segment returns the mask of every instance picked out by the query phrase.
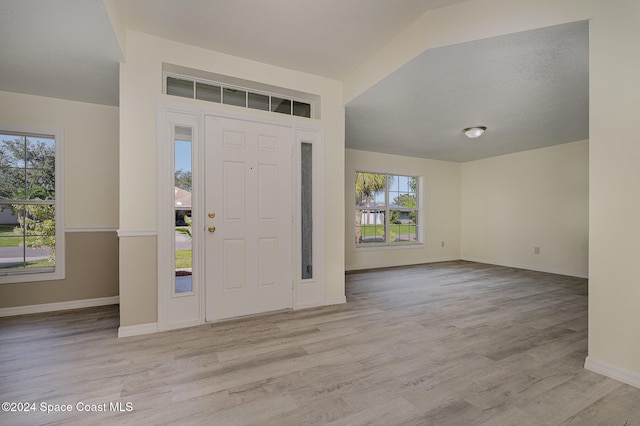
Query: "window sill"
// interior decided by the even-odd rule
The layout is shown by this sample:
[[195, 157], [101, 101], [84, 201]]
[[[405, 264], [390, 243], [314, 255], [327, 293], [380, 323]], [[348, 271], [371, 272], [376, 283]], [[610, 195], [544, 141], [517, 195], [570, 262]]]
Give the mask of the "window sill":
[[416, 249], [424, 248], [425, 244], [421, 242], [416, 243], [394, 244], [381, 244], [362, 246], [354, 246], [352, 251], [354, 252], [378, 251], [393, 250]]
[[65, 277], [64, 271], [57, 270], [52, 272], [35, 272], [13, 273], [9, 273], [4, 275], [0, 274], [0, 285], [4, 284], [21, 283], [25, 283], [43, 281], [63, 280]]

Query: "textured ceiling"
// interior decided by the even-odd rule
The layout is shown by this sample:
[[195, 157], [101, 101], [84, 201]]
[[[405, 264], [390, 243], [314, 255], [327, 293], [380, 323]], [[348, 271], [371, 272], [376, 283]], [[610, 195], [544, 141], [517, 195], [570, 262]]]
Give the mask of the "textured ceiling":
[[[332, 78], [341, 78], [428, 9], [459, 3], [463, 0], [148, 0], [104, 0], [109, 2], [126, 27], [153, 35], [257, 61]], [[119, 64], [123, 58], [103, 0], [0, 0], [0, 90], [118, 106], [118, 82]]]
[[[349, 148], [436, 159], [462, 162], [569, 142], [588, 139], [588, 22], [584, 21], [529, 31], [441, 48], [428, 50], [346, 105], [346, 143]], [[485, 126], [489, 129], [479, 139], [467, 139], [461, 129], [471, 126]]]
[[427, 10], [463, 2], [467, 0], [241, 0], [116, 0], [127, 27], [142, 32], [200, 47], [287, 68], [332, 78], [341, 79], [398, 34]]
[[[346, 145], [350, 148], [455, 161], [466, 161], [588, 138], [588, 22], [580, 22], [429, 50], [387, 77], [346, 105]], [[332, 78], [341, 79], [394, 37], [426, 10], [464, 2], [459, 0], [183, 0], [106, 0], [126, 27], [158, 36], [262, 62]], [[0, 0], [0, 90], [118, 106], [118, 67], [123, 58], [103, 0]], [[471, 125], [488, 126], [486, 134], [475, 140], [466, 139], [460, 130]]]
[[102, 0], [0, 0], [0, 50], [3, 58], [0, 62], [0, 90], [110, 105], [118, 105], [118, 80], [119, 66], [122, 56]]

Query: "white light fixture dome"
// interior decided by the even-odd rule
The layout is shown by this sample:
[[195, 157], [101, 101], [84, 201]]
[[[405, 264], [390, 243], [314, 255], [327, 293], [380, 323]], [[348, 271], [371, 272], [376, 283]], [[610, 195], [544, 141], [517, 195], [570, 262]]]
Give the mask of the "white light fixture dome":
[[485, 132], [487, 128], [483, 126], [477, 126], [473, 127], [465, 128], [463, 131], [466, 136], [470, 138], [476, 138], [480, 136]]

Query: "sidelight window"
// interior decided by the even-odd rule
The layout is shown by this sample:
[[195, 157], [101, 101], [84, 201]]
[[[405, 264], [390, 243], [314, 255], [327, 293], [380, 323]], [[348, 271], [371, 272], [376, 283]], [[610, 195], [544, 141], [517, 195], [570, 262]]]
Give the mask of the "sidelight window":
[[175, 126], [174, 153], [174, 198], [175, 220], [174, 230], [175, 238], [175, 286], [174, 293], [191, 293], [193, 289], [192, 271], [193, 257], [192, 224], [192, 195], [193, 191], [192, 172], [192, 129], [188, 127]]

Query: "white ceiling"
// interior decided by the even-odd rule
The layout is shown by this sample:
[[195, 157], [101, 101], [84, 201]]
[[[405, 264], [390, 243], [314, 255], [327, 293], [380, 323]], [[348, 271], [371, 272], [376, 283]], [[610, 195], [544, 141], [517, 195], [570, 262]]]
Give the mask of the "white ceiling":
[[427, 10], [468, 0], [214, 0], [189, 0], [185, 1], [167, 0], [116, 0], [128, 28], [212, 50], [283, 67], [332, 78], [341, 79], [374, 53]]
[[[588, 138], [587, 22], [533, 31], [428, 51], [349, 103], [347, 107], [347, 146], [353, 148], [460, 161]], [[262, 62], [340, 80], [427, 10], [466, 1], [457, 0], [105, 0], [113, 3], [127, 27], [161, 37]], [[102, 0], [0, 0], [0, 90], [10, 91], [110, 105], [118, 105], [118, 64], [123, 58]], [[470, 125], [486, 125], [490, 130], [472, 144], [462, 136], [461, 129]]]
[[110, 105], [118, 105], [118, 80], [119, 66], [122, 56], [102, 0], [0, 0], [0, 51], [2, 55], [0, 62], [0, 90]]
[[[419, 157], [462, 162], [571, 142], [588, 139], [589, 118], [588, 99], [588, 22], [584, 21], [529, 31], [441, 48], [428, 50], [346, 105], [346, 144], [348, 148]], [[472, 126], [487, 126], [486, 134], [476, 139], [467, 139], [461, 130]]]

